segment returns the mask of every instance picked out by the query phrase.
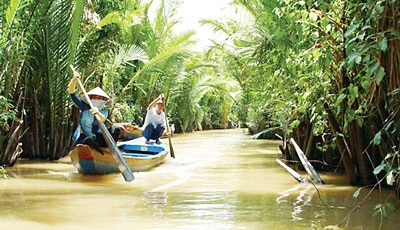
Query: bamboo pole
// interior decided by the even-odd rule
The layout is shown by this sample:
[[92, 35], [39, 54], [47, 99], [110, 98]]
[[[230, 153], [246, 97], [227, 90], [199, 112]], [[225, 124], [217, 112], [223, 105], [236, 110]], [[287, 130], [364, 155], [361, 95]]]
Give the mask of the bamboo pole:
[[294, 147], [299, 157], [299, 158], [305, 169], [313, 181], [319, 184], [322, 184], [323, 182], [322, 180], [311, 164], [308, 160], [305, 155], [301, 149], [297, 144], [293, 138], [290, 138], [290, 141]]
[[277, 159], [275, 160], [290, 173], [297, 181], [302, 183], [306, 183], [306, 181], [301, 175], [291, 168], [282, 162], [281, 160]]

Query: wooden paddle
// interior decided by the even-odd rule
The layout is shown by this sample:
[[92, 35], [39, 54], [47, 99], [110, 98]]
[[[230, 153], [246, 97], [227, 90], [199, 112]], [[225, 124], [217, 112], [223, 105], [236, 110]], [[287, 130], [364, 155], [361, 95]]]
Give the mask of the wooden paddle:
[[169, 126], [167, 114], [166, 105], [164, 102], [164, 111], [166, 123], [167, 133], [169, 133], [168, 137], [169, 143], [170, 153], [171, 157], [175, 158], [174, 150], [172, 145], [171, 138], [170, 128]]
[[[116, 162], [119, 169], [125, 180], [125, 181], [130, 182], [134, 180], [134, 176], [131, 170], [122, 156], [122, 154], [108, 130], [98, 114], [95, 114], [95, 117], [98, 123], [108, 147], [110, 148], [112, 155]], [[77, 80], [78, 84], [82, 91], [91, 109], [94, 107], [82, 83], [78, 77]], [[79, 74], [74, 68], [71, 64], [70, 67], [75, 74], [76, 72], [79, 76]]]

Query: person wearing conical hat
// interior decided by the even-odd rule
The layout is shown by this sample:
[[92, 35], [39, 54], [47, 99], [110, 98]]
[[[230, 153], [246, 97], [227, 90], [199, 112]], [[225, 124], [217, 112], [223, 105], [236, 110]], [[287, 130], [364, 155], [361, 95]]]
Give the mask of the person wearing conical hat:
[[[77, 79], [80, 75], [74, 75], [68, 86], [68, 92], [72, 101], [80, 110], [80, 127], [82, 132], [78, 139], [77, 139], [76, 143], [86, 144], [93, 148], [102, 152], [101, 147], [107, 147], [107, 144], [104, 139], [97, 121], [94, 115], [98, 114], [100, 118], [103, 122], [108, 118], [108, 112], [105, 106], [111, 103], [111, 99], [99, 86], [93, 89], [87, 93], [93, 105], [91, 109], [85, 97], [80, 98], [75, 94], [76, 89]], [[118, 129], [109, 129], [114, 139], [117, 140], [119, 135], [122, 130]]]
[[146, 144], [150, 144], [150, 139], [155, 140], [157, 144], [161, 143], [159, 139], [164, 131], [166, 126], [165, 115], [163, 111], [164, 107], [164, 95], [160, 94], [157, 98], [150, 103], [147, 109], [145, 120], [143, 127], [142, 135], [146, 138]]

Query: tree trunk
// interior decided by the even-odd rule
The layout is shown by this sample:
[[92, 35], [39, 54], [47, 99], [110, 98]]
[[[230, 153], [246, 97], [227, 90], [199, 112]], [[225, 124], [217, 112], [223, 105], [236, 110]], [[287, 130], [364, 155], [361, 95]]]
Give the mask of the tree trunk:
[[366, 150], [366, 146], [362, 137], [362, 133], [361, 129], [357, 124], [354, 120], [349, 126], [348, 134], [350, 135], [351, 149], [354, 153], [355, 157], [354, 160], [357, 159], [357, 162], [356, 160], [359, 176], [361, 181], [360, 182], [364, 185], [366, 185], [370, 183], [372, 168], [366, 152], [364, 154], [364, 150]]
[[336, 135], [336, 139], [339, 150], [340, 151], [341, 159], [345, 168], [346, 174], [349, 180], [350, 184], [354, 184], [357, 182], [358, 178], [357, 171], [356, 173], [356, 168], [352, 159], [350, 156], [351, 153], [350, 153], [348, 148], [346, 148], [345, 139], [341, 136], [342, 132], [334, 116], [330, 110], [327, 102], [324, 102], [324, 108], [328, 115], [328, 118], [330, 126], [334, 135]]

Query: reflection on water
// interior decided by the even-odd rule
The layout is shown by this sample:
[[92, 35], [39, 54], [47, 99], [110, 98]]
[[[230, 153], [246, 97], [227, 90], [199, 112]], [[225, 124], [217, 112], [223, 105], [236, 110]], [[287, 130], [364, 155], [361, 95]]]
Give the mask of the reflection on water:
[[316, 190], [310, 185], [305, 186], [305, 188], [300, 190], [300, 187], [304, 186], [304, 184], [298, 184], [298, 185], [293, 188], [292, 188], [281, 193], [280, 192], [281, 196], [276, 199], [276, 200], [278, 204], [284, 202], [289, 203], [287, 202], [291, 202], [285, 198], [289, 197], [290, 193], [293, 192], [299, 191], [299, 193], [296, 198], [294, 203], [292, 204], [294, 205], [293, 210], [291, 213], [292, 215], [292, 220], [296, 221], [297, 220], [301, 220], [300, 214], [304, 211], [306, 206], [309, 205], [312, 200], [313, 195], [315, 194]]
[[144, 192], [143, 195], [145, 201], [147, 205], [153, 206], [153, 208], [162, 210], [168, 203], [168, 193], [166, 192], [158, 192], [151, 191], [147, 192]]
[[[357, 202], [352, 195], [357, 188], [346, 185], [344, 177], [331, 174], [320, 174], [326, 184], [317, 186], [318, 192], [312, 184], [299, 184], [274, 160], [280, 156], [276, 141], [250, 140], [242, 130], [218, 130], [176, 135], [172, 138], [176, 159], [167, 158], [165, 163], [150, 171], [135, 173], [135, 181], [126, 183], [120, 174], [100, 176], [85, 176], [78, 174], [71, 164], [69, 158], [54, 162], [34, 162], [21, 160], [15, 167], [8, 169], [12, 178], [0, 181], [0, 228], [5, 229], [131, 229], [321, 229], [329, 225], [340, 223]], [[378, 229], [380, 221], [380, 217], [371, 217], [370, 213], [376, 203], [385, 201], [392, 192], [384, 190], [381, 194], [377, 192], [364, 204], [356, 210], [344, 224], [345, 229]], [[382, 229], [400, 229], [400, 222], [397, 213], [389, 212]], [[393, 201], [394, 197], [388, 199]]]

